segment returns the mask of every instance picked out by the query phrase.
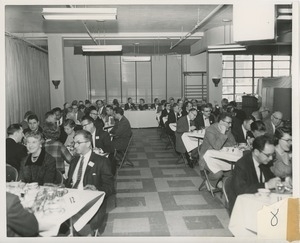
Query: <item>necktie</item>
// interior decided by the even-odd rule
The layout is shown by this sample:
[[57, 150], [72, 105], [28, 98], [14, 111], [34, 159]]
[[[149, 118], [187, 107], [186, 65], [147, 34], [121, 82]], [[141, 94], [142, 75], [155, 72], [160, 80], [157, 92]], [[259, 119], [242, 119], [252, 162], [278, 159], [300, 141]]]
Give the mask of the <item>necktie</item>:
[[259, 165], [260, 173], [259, 182], [262, 183], [263, 183], [263, 177], [262, 164]]
[[73, 188], [77, 188], [81, 179], [82, 175], [83, 165], [84, 161], [84, 157], [83, 155], [80, 161], [79, 169], [78, 170], [76, 183], [74, 184]]

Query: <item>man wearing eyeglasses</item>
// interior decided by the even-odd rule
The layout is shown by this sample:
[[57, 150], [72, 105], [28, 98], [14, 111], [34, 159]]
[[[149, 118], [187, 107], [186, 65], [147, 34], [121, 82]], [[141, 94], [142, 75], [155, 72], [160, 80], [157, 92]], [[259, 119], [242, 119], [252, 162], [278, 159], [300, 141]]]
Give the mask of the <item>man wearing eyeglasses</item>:
[[202, 128], [206, 128], [208, 127], [215, 122], [215, 120], [214, 115], [212, 115], [210, 106], [207, 104], [205, 104], [201, 106], [201, 112], [198, 112], [197, 117], [195, 119], [195, 125], [197, 130], [201, 129]]
[[93, 118], [95, 127], [99, 129], [103, 129], [104, 125], [104, 124], [103, 120], [99, 118], [98, 113], [96, 108], [94, 107], [95, 108], [91, 108], [89, 114], [90, 117]]
[[236, 145], [235, 139], [232, 133], [231, 134], [232, 117], [230, 113], [223, 112], [219, 116], [219, 121], [213, 124], [206, 129], [204, 138], [201, 146], [200, 153], [200, 161], [199, 159], [200, 171], [205, 169], [209, 171], [208, 178], [209, 176], [210, 182], [212, 187], [216, 187], [219, 181], [223, 176], [223, 171], [218, 171], [217, 173], [213, 173], [209, 168], [210, 167], [206, 164], [210, 161], [205, 161], [204, 156], [207, 151], [208, 150], [212, 149], [216, 150], [220, 150], [224, 147], [231, 147]]
[[280, 127], [282, 124], [283, 115], [282, 112], [278, 111], [276, 111], [272, 113], [271, 117], [268, 118], [264, 120], [263, 121], [266, 127], [267, 133], [267, 134], [272, 135], [274, 135], [276, 128]]
[[232, 209], [237, 196], [241, 194], [250, 193], [256, 193], [259, 188], [274, 189], [281, 180], [272, 173], [270, 169], [269, 163], [273, 158], [275, 150], [274, 142], [271, 136], [267, 135], [263, 135], [258, 137], [254, 139], [253, 145], [252, 152], [244, 153], [243, 157], [239, 159], [236, 163], [233, 171], [231, 183], [228, 187], [230, 189], [228, 193], [229, 201], [229, 211], [231, 212]]
[[188, 164], [190, 168], [193, 168], [195, 162], [191, 157], [193, 158], [196, 151], [197, 154], [197, 149], [196, 147], [195, 152], [191, 150], [191, 156], [189, 155], [183, 142], [182, 137], [183, 133], [193, 131], [197, 128], [193, 124], [193, 122], [197, 115], [197, 111], [195, 108], [191, 108], [188, 113], [188, 114], [178, 119], [176, 129], [175, 135], [176, 137], [176, 151], [180, 153], [185, 154]]
[[[74, 140], [74, 147], [78, 156], [71, 160], [68, 173], [68, 177], [65, 184], [69, 188], [75, 188], [81, 190], [97, 190], [106, 192], [105, 199], [115, 192], [114, 187], [114, 181], [111, 169], [110, 161], [106, 157], [98, 155], [92, 151], [92, 136], [90, 132], [84, 130], [80, 130], [75, 133]], [[106, 211], [106, 200], [104, 200], [98, 212], [90, 222], [90, 225], [93, 230], [100, 227]], [[85, 227], [80, 234], [90, 233]]]

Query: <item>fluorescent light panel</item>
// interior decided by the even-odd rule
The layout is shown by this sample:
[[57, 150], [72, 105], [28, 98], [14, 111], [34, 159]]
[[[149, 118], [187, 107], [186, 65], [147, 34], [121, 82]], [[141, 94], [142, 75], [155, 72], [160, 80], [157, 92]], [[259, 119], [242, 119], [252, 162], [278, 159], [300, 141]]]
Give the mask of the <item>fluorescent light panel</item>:
[[231, 44], [233, 45], [220, 45], [208, 46], [208, 49], [221, 49], [219, 48], [225, 49], [240, 48], [244, 48], [246, 47], [241, 45], [235, 44]]
[[82, 46], [82, 51], [85, 52], [118, 52], [122, 51], [122, 45], [85, 45], [87, 46]]
[[223, 49], [221, 48], [219, 49], [212, 49], [207, 51], [210, 52], [224, 52], [229, 51], [227, 52], [232, 51], [244, 51], [247, 49], [245, 48], [230, 48], [232, 49], [224, 48]]
[[134, 62], [138, 61], [142, 62], [146, 62], [151, 60], [151, 57], [149, 56], [123, 56], [122, 59], [123, 62]]
[[42, 13], [43, 17], [47, 20], [115, 20], [117, 17], [117, 9], [115, 8], [43, 8], [43, 12]]

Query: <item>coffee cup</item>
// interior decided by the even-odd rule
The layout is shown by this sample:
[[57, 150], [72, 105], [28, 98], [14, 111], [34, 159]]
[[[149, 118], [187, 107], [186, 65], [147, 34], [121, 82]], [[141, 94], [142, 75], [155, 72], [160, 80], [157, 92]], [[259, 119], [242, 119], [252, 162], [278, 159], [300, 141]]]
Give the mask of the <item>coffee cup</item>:
[[258, 194], [261, 196], [269, 196], [271, 192], [269, 189], [263, 188], [259, 188], [258, 190]]

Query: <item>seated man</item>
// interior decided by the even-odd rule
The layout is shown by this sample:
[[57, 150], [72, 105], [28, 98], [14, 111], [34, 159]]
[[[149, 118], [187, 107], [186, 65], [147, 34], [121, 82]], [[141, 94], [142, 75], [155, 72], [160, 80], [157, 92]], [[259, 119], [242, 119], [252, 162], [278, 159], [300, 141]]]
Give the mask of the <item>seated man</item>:
[[114, 117], [114, 110], [113, 106], [109, 105], [107, 105], [106, 108], [106, 114], [104, 118], [103, 119], [104, 123], [108, 123], [110, 125], [115, 125], [117, 121], [116, 120]]
[[56, 122], [57, 126], [61, 126], [63, 123], [63, 115], [62, 111], [60, 107], [56, 107], [51, 110], [54, 112], [54, 113], [56, 117]]
[[161, 113], [160, 118], [160, 126], [162, 127], [166, 126], [164, 125], [165, 123], [163, 118], [165, 118], [166, 121], [168, 117], [169, 112], [170, 114], [171, 108], [170, 103], [167, 102], [164, 104], [164, 108]]
[[89, 224], [84, 227], [79, 233], [81, 235], [87, 235], [93, 231], [97, 229], [101, 228], [104, 218], [106, 211], [107, 198], [114, 193], [115, 193], [113, 176], [111, 172], [111, 166], [109, 161], [106, 157], [98, 155], [92, 151], [92, 136], [89, 131], [81, 130], [76, 132], [74, 139], [76, 153], [80, 156], [75, 157], [71, 162], [70, 167], [68, 173], [68, 177], [65, 183], [66, 187], [71, 188], [94, 190], [105, 191], [105, 198], [99, 210], [94, 217], [90, 220]]
[[160, 100], [157, 98], [156, 99], [155, 97], [154, 102], [155, 103], [151, 104], [151, 109], [155, 109], [158, 114], [161, 110]]
[[253, 123], [255, 118], [251, 116], [250, 116], [246, 118], [241, 125], [239, 123], [237, 126], [233, 125], [232, 128], [232, 133], [237, 143], [247, 143], [248, 138], [251, 131], [251, 127], [250, 127], [252, 123]]
[[8, 137], [6, 140], [6, 163], [9, 164], [15, 168], [19, 171], [20, 169], [20, 164], [22, 159], [27, 156], [27, 151], [26, 147], [22, 144], [21, 143], [24, 136], [23, 131], [23, 130], [20, 124], [11, 124], [7, 129], [7, 133]]
[[125, 105], [125, 108], [123, 109], [128, 110], [137, 110], [137, 109], [135, 105], [132, 101], [132, 98], [130, 97], [129, 96], [128, 101]]
[[274, 189], [277, 183], [282, 181], [272, 173], [270, 169], [269, 163], [273, 158], [275, 150], [273, 139], [267, 135], [256, 137], [253, 144], [252, 152], [244, 153], [243, 157], [239, 159], [236, 163], [233, 171], [230, 189], [232, 189], [228, 192], [229, 202], [229, 211], [231, 212], [235, 202], [237, 196], [241, 194], [250, 193], [256, 193], [258, 188]]
[[98, 153], [96, 154], [107, 153], [109, 154], [109, 158], [111, 162], [112, 173], [115, 174], [116, 168], [116, 162], [115, 164], [113, 153], [114, 155], [114, 149], [113, 144], [109, 135], [107, 131], [105, 131], [101, 128], [95, 126], [93, 118], [89, 116], [84, 116], [81, 123], [83, 128], [83, 130], [90, 132], [92, 136], [92, 142], [93, 152]]
[[6, 192], [6, 203], [7, 233], [7, 237], [31, 237], [38, 236], [39, 231], [39, 227], [38, 222], [36, 218], [32, 212], [31, 214], [28, 210], [24, 209], [20, 201], [19, 197], [15, 195], [8, 192]]
[[21, 127], [22, 125], [23, 130], [27, 129], [28, 127], [28, 117], [31, 115], [36, 114], [32, 111], [28, 111], [24, 114], [24, 117], [23, 121], [20, 122]]
[[37, 131], [42, 132], [42, 128], [38, 125], [40, 124], [39, 121], [38, 117], [34, 114], [28, 117], [28, 128], [24, 130], [24, 135], [28, 132], [33, 131]]
[[219, 115], [219, 121], [213, 124], [206, 129], [205, 135], [201, 146], [200, 153], [200, 161], [199, 159], [200, 170], [203, 170], [204, 168], [210, 172], [208, 176], [212, 185], [212, 187], [216, 187], [218, 182], [223, 176], [223, 170], [216, 173], [211, 172], [211, 171], [207, 165], [210, 161], [205, 161], [203, 157], [207, 150], [212, 149], [216, 150], [220, 150], [224, 147], [230, 147], [236, 145], [235, 139], [231, 132], [230, 128], [232, 123], [232, 116], [228, 113], [224, 112]]
[[103, 129], [104, 125], [104, 124], [103, 120], [99, 118], [98, 113], [96, 107], [92, 106], [91, 106], [89, 110], [89, 114], [88, 114], [92, 119], [93, 117], [95, 127], [97, 127], [99, 129]]
[[142, 98], [140, 100], [140, 104], [138, 105], [138, 109], [141, 110], [148, 110], [148, 106], [149, 105], [145, 104], [145, 100]]
[[206, 128], [208, 127], [215, 122], [214, 114], [213, 116], [211, 113], [211, 109], [209, 105], [207, 104], [201, 106], [201, 112], [198, 112], [197, 116], [194, 121], [195, 123], [196, 129], [199, 130], [202, 128]]
[[262, 121], [258, 120], [251, 123], [250, 128], [251, 132], [249, 134], [248, 132], [247, 142], [250, 147], [251, 148], [252, 148], [252, 144], [255, 138], [263, 135], [266, 134], [266, 129], [265, 125]]
[[282, 112], [278, 111], [274, 111], [271, 116], [263, 121], [266, 127], [267, 133], [267, 134], [272, 135], [274, 135], [276, 128], [280, 127], [282, 124], [283, 115]]
[[124, 115], [124, 112], [122, 108], [119, 107], [114, 109], [114, 115], [116, 120], [120, 121], [114, 126], [110, 132], [110, 133], [113, 138], [112, 142], [115, 149], [119, 151], [125, 151], [129, 141], [132, 134], [131, 128], [130, 124], [128, 120]]
[[51, 111], [46, 112], [45, 115], [45, 123], [50, 123], [57, 124], [57, 119], [55, 114], [54, 111], [51, 110]]
[[[194, 167], [194, 161], [191, 160], [190, 156], [187, 151], [185, 146], [182, 140], [182, 137], [183, 133], [195, 130], [196, 128], [193, 124], [192, 126], [192, 121], [196, 118], [197, 114], [197, 110], [193, 108], [191, 110], [190, 108], [188, 115], [182, 117], [178, 119], [177, 124], [175, 135], [176, 137], [176, 151], [180, 153], [184, 153], [186, 158], [188, 162], [189, 167], [192, 168]], [[195, 152], [192, 151], [192, 158], [195, 157]], [[197, 148], [196, 151], [197, 153]]]

